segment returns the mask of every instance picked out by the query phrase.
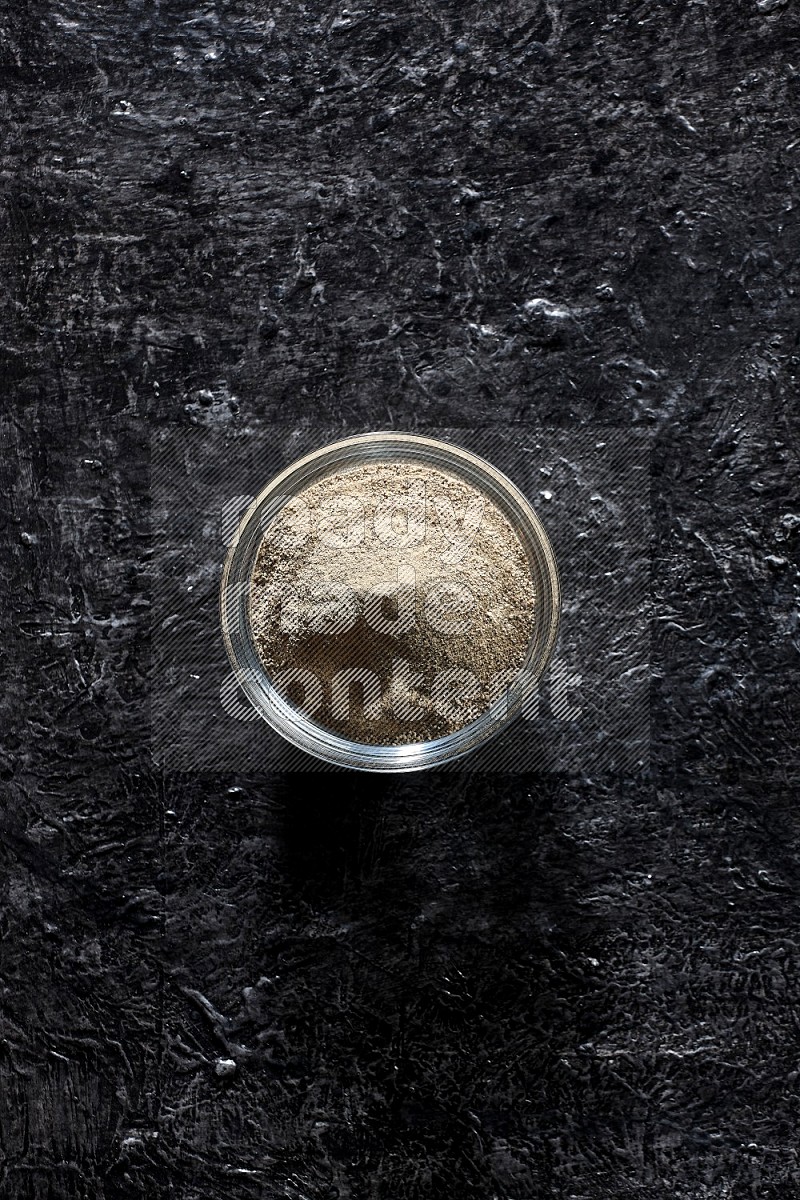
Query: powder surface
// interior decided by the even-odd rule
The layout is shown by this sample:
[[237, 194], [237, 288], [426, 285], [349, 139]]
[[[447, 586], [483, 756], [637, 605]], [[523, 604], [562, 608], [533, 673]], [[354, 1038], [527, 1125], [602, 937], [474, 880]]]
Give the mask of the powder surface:
[[340, 469], [310, 484], [291, 501], [268, 528], [256, 556], [250, 590], [250, 619], [258, 655], [279, 690], [317, 722], [352, 740], [370, 744], [397, 745], [430, 740], [455, 731], [480, 715], [520, 671], [532, 632], [536, 599], [526, 553], [507, 517], [485, 493], [455, 475], [419, 462], [381, 460]]

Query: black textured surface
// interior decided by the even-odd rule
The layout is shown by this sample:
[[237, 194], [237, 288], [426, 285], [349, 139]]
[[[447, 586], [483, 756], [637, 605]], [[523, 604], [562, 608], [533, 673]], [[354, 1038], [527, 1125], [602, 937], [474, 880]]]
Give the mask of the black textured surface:
[[[798, 16], [790, 2], [412, 4], [404, 8], [135, 0], [123, 6], [32, 0], [0, 15], [3, 162], [2, 423], [3, 616], [0, 1034], [0, 1194], [11, 1199], [363, 1198], [791, 1200], [799, 1195], [796, 609], [797, 480]], [[636, 426], [649, 431], [653, 469], [653, 763], [646, 777], [349, 778], [195, 777], [153, 770], [148, 745], [148, 437], [153, 428], [186, 422], [243, 429], [253, 420], [416, 426], [498, 422]]]

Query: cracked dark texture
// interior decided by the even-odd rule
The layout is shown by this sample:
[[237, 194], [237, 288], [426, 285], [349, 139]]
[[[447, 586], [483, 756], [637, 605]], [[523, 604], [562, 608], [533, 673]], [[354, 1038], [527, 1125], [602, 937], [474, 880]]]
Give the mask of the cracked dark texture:
[[[797, 606], [798, 128], [800, 29], [796, 7], [780, 0], [601, 4], [585, 0], [340, 8], [332, 4], [28, 2], [0, 14], [2, 101], [2, 505], [4, 594], [0, 950], [0, 1194], [10, 1200], [197, 1200], [201, 1198], [575, 1200], [793, 1200], [800, 1195], [798, 1148]], [[373, 779], [180, 775], [153, 769], [148, 748], [148, 433], [181, 422], [244, 429], [250, 420], [371, 427], [511, 423], [644, 428], [652, 449], [653, 562], [652, 765], [647, 775]]]

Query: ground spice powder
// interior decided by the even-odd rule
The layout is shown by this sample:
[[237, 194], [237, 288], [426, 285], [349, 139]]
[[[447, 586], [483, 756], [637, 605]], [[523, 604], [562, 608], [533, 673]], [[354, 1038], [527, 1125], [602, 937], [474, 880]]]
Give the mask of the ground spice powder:
[[319, 723], [352, 740], [375, 745], [397, 745], [430, 740], [455, 731], [480, 715], [520, 670], [532, 634], [536, 598], [526, 553], [508, 518], [486, 494], [467, 481], [438, 468], [408, 460], [370, 462], [337, 469], [299, 492], [268, 528], [256, 556], [249, 595], [251, 629], [259, 657], [278, 689]]

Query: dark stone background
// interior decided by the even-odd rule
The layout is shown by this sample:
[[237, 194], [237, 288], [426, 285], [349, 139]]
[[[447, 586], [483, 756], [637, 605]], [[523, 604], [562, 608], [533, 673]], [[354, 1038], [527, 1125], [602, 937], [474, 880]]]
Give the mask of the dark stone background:
[[[2, 7], [2, 417], [3, 635], [0, 1016], [0, 1195], [5, 1198], [381, 1200], [466, 1197], [484, 1200], [790, 1200], [799, 1196], [798, 861], [794, 557], [799, 529], [796, 414], [800, 24], [791, 2], [413, 1], [405, 6], [158, 0], [31, 0]], [[155, 427], [190, 422], [245, 428], [250, 420], [416, 426], [505, 422], [646, 428], [652, 443], [653, 570], [652, 767], [646, 777], [196, 777], [156, 772], [148, 746], [148, 436]]]

